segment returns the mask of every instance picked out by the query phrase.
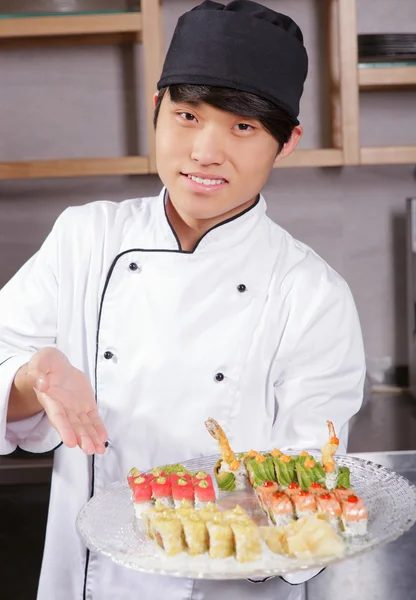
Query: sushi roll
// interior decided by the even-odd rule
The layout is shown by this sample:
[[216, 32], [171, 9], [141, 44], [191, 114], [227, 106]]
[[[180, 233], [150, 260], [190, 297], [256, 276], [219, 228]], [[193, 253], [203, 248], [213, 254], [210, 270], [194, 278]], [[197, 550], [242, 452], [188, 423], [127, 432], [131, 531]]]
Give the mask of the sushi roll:
[[241, 563], [254, 561], [260, 559], [262, 555], [262, 549], [260, 533], [258, 527], [253, 523], [231, 523], [231, 529], [234, 537], [235, 555], [236, 560]]
[[332, 491], [335, 496], [340, 503], [345, 500], [347, 500], [349, 496], [354, 495], [354, 491], [350, 488], [346, 488], [341, 486], [342, 487], [338, 487], [333, 490]]
[[149, 538], [152, 539], [154, 538], [153, 534], [152, 523], [154, 518], [159, 517], [172, 517], [176, 515], [174, 509], [166, 507], [162, 502], [156, 501], [153, 507], [146, 511], [142, 512], [142, 519], [145, 526], [146, 533]]
[[271, 456], [267, 456], [257, 453], [255, 457], [247, 457], [245, 460], [248, 478], [252, 486], [255, 488], [260, 485], [263, 485], [265, 481], [277, 482], [277, 480], [273, 458]]
[[154, 538], [160, 547], [163, 548], [168, 556], [174, 556], [186, 550], [186, 546], [182, 523], [180, 520], [174, 516], [157, 516], [152, 519], [152, 529]]
[[326, 474], [321, 464], [318, 462], [311, 456], [306, 453], [302, 453], [296, 460], [296, 471], [298, 483], [305, 491], [309, 489], [313, 483], [318, 483], [322, 485], [326, 484]]
[[188, 555], [193, 556], [203, 554], [208, 551], [209, 545], [208, 547], [209, 537], [205, 521], [200, 517], [196, 511], [194, 513], [184, 514], [179, 514], [178, 517], [182, 524]]
[[175, 507], [179, 506], [183, 500], [187, 500], [193, 507], [194, 503], [194, 488], [191, 479], [183, 477], [178, 479], [176, 483], [172, 488], [172, 492], [173, 500]]
[[237, 505], [234, 509], [230, 509], [222, 513], [222, 516], [226, 522], [230, 523], [253, 523], [253, 522], [246, 510], [244, 510], [241, 506]]
[[292, 501], [297, 518], [301, 518], [305, 516], [310, 515], [316, 512], [317, 508], [316, 501], [316, 497], [310, 493], [302, 490], [297, 493], [291, 496], [291, 501]]
[[289, 523], [294, 519], [294, 507], [289, 497], [284, 493], [280, 491], [275, 491], [267, 500], [267, 512], [272, 523], [278, 527], [286, 526]]
[[216, 499], [216, 496], [211, 477], [199, 480], [195, 485], [194, 483], [195, 505], [196, 508], [201, 508], [209, 503], [214, 503]]
[[290, 498], [295, 495], [298, 495], [301, 490], [302, 492], [302, 490], [299, 484], [295, 482], [293, 482], [288, 485], [286, 489], [284, 489], [284, 493]]
[[135, 467], [133, 467], [128, 474], [127, 478], [128, 484], [131, 490], [133, 490], [133, 480], [141, 475], [141, 472]]
[[204, 471], [199, 471], [192, 476], [192, 481], [194, 485], [198, 483], [199, 481], [204, 480], [208, 480], [212, 482], [212, 479], [210, 475]]
[[334, 459], [334, 456], [338, 449], [339, 445], [339, 439], [336, 437], [334, 425], [331, 421], [327, 421], [329, 435], [329, 439], [328, 443], [324, 445], [321, 451], [322, 455], [322, 465], [325, 472], [325, 484], [328, 490], [331, 490], [337, 487], [338, 471], [337, 465]]
[[172, 486], [176, 485], [179, 479], [185, 479], [188, 481], [192, 481], [192, 477], [188, 472], [184, 471], [178, 471], [180, 472], [170, 474], [170, 478]]
[[173, 507], [172, 490], [171, 482], [169, 476], [165, 475], [154, 478], [151, 483], [153, 498], [160, 501], [160, 502], [168, 507]]
[[336, 487], [338, 488], [342, 487], [347, 489], [351, 487], [350, 478], [350, 470], [348, 467], [340, 466], [338, 468], [337, 480]]
[[216, 515], [213, 519], [206, 522], [206, 525], [209, 537], [209, 556], [212, 558], [226, 558], [234, 554], [234, 536], [230, 524], [220, 515]]
[[283, 490], [289, 487], [293, 483], [298, 483], [296, 469], [296, 457], [281, 454], [281, 455], [274, 457], [273, 460], [278, 483]]
[[246, 471], [243, 463], [238, 459], [231, 448], [225, 432], [218, 423], [214, 419], [210, 418], [205, 423], [207, 430], [214, 439], [218, 442], [221, 458], [214, 467], [214, 473], [219, 489], [223, 491], [229, 491], [246, 489]]
[[219, 515], [221, 515], [221, 512], [216, 504], [212, 503], [207, 503], [203, 508], [198, 511], [199, 516], [206, 522], [212, 520]]
[[144, 474], [133, 479], [132, 484], [132, 491], [134, 506], [134, 513], [136, 518], [140, 519], [143, 512], [152, 508], [154, 503], [153, 498], [151, 482], [151, 477]]
[[366, 507], [362, 499], [354, 495], [350, 495], [347, 499], [342, 501], [342, 523], [345, 534], [352, 536], [359, 536], [367, 534], [367, 527], [368, 519]]
[[319, 483], [313, 482], [308, 490], [310, 493], [316, 496], [327, 493], [327, 491], [323, 484]]
[[267, 514], [268, 512], [267, 504], [267, 500], [273, 493], [278, 491], [278, 483], [270, 481], [265, 481], [263, 485], [258, 486], [255, 490], [256, 496], [259, 503], [261, 507]]
[[341, 505], [333, 493], [327, 493], [316, 496], [316, 500], [317, 508], [318, 512], [326, 515], [331, 525], [336, 529], [340, 529], [340, 521], [342, 513]]

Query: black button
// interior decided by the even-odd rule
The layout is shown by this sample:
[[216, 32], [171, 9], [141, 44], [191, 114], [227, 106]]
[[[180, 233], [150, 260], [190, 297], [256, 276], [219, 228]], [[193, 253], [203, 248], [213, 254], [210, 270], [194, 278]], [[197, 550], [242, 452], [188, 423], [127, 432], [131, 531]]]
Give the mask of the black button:
[[110, 444], [109, 441], [108, 441], [104, 442], [105, 449], [106, 447], [107, 449]]
[[139, 268], [138, 267], [137, 263], [133, 262], [129, 264], [129, 268], [131, 271], [135, 271]]
[[220, 372], [215, 375], [215, 380], [219, 382], [223, 381], [224, 379], [224, 374]]
[[240, 284], [240, 286], [239, 284], [237, 288], [238, 290], [238, 291], [242, 293], [246, 291], [246, 286], [244, 284]]
[[104, 358], [108, 360], [112, 358], [113, 357], [113, 353], [110, 351], [106, 351], [104, 354]]

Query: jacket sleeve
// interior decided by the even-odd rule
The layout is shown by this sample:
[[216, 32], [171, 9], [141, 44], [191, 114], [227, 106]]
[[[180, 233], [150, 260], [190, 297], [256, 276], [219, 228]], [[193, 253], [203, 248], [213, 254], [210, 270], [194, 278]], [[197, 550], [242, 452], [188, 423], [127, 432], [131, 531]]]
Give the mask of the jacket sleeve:
[[[326, 281], [313, 293], [301, 290], [302, 296], [294, 301], [295, 310], [289, 317], [296, 326], [287, 329], [298, 333], [290, 340], [290, 350], [274, 384], [277, 411], [273, 431], [273, 441], [282, 451], [295, 450], [319, 451], [328, 440], [327, 419], [332, 421], [340, 441], [338, 453], [343, 454], [347, 452], [348, 421], [361, 408], [365, 375], [365, 358], [360, 325], [352, 295], [344, 281], [334, 283]], [[320, 571], [311, 571], [284, 577], [288, 583], [297, 584], [308, 580]]]
[[54, 346], [56, 342], [58, 303], [58, 284], [59, 276], [58, 269], [59, 241], [62, 216], [60, 217], [49, 235], [40, 249], [0, 291], [0, 454], [12, 453], [18, 446], [27, 451], [40, 453], [52, 450], [60, 444], [60, 439], [56, 431], [50, 424], [44, 412], [22, 421], [7, 423], [7, 411], [9, 394], [15, 375], [21, 366], [28, 362], [35, 352], [46, 346]]

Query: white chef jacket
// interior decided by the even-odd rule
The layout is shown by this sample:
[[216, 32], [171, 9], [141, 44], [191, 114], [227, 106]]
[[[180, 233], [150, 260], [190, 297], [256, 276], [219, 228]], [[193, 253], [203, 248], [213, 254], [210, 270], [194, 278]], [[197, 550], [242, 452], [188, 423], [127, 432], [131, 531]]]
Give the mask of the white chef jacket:
[[[212, 416], [224, 427], [234, 450], [278, 448], [319, 449], [327, 440], [326, 419], [333, 420], [341, 441], [340, 453], [345, 451], [348, 419], [359, 410], [362, 400], [365, 366], [360, 326], [350, 290], [341, 277], [307, 246], [298, 242], [266, 216], [266, 203], [261, 195], [254, 206], [206, 232], [192, 253], [183, 251], [166, 215], [164, 189], [158, 197], [133, 199], [119, 203], [97, 202], [64, 211], [38, 253], [30, 259], [0, 292], [0, 453], [7, 454], [19, 447], [32, 452], [55, 451], [49, 515], [38, 600], [106, 600], [139, 598], [143, 600], [242, 600], [254, 597], [266, 600], [300, 599], [302, 590], [277, 578], [255, 585], [246, 581], [196, 581], [141, 574], [114, 564], [110, 559], [87, 551], [75, 529], [75, 519], [82, 506], [108, 483], [124, 479], [133, 465], [143, 470], [158, 465], [216, 453], [219, 449], [203, 425]], [[92, 380], [100, 415], [109, 433], [109, 447], [104, 455], [87, 456], [79, 449], [65, 448], [43, 412], [21, 422], [6, 423], [7, 399], [16, 372], [39, 348], [56, 346]], [[292, 584], [302, 582], [314, 573], [289, 575]]]

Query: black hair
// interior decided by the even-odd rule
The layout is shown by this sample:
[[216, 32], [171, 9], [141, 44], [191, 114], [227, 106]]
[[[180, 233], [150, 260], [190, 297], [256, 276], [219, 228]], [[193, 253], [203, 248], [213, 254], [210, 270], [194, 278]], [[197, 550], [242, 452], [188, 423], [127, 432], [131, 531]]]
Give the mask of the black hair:
[[285, 144], [289, 141], [294, 128], [298, 123], [289, 113], [270, 102], [254, 94], [222, 87], [199, 85], [178, 84], [163, 88], [159, 92], [154, 114], [154, 126], [156, 127], [162, 100], [168, 90], [172, 102], [177, 103], [183, 102], [191, 104], [201, 102], [206, 103], [214, 107], [231, 113], [258, 120], [263, 126], [278, 142], [280, 152]]

